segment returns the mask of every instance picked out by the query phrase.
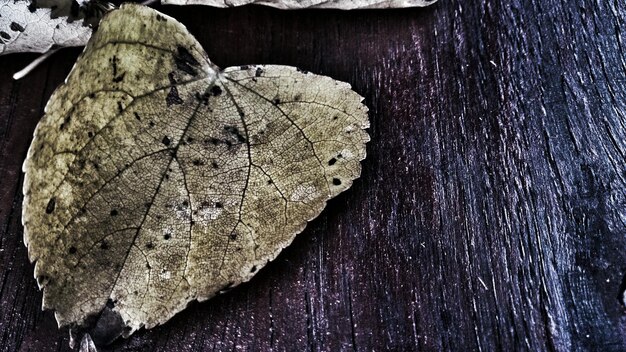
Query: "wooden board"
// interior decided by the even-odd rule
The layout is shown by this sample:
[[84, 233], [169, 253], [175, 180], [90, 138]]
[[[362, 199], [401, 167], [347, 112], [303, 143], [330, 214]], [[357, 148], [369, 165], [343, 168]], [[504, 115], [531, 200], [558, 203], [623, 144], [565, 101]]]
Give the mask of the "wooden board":
[[[478, 1], [442, 0], [431, 8], [384, 11], [309, 11], [287, 12], [260, 7], [217, 9], [202, 7], [164, 7], [160, 8], [183, 22], [198, 38], [215, 63], [221, 66], [262, 63], [293, 65], [351, 83], [371, 108], [371, 140], [362, 178], [336, 200], [280, 256], [249, 283], [205, 303], [195, 303], [166, 324], [115, 343], [109, 348], [124, 351], [248, 351], [439, 350], [626, 351], [626, 315], [620, 299], [626, 267], [626, 25], [626, 5], [619, 1]], [[9, 77], [37, 55], [0, 56], [0, 351], [68, 351], [68, 330], [58, 330], [52, 312], [40, 312], [41, 301], [22, 240], [21, 211], [21, 166], [34, 128], [52, 91], [65, 78], [80, 50], [62, 50], [19, 83]]]

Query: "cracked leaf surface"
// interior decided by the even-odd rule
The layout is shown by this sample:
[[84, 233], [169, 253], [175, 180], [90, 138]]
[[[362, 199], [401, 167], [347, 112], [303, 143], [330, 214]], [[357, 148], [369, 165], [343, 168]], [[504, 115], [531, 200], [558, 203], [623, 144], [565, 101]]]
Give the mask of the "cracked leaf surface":
[[125, 5], [105, 17], [64, 84], [55, 91], [36, 130], [25, 164], [23, 220], [30, 259], [36, 261], [35, 276], [44, 293], [44, 308], [53, 309], [60, 325], [93, 325], [93, 317], [114, 315], [113, 321], [120, 320], [126, 336], [142, 326], [149, 328], [168, 320], [193, 300], [204, 300], [249, 279], [277, 254], [323, 210], [327, 200], [348, 188], [359, 175], [367, 141], [367, 109], [348, 84], [285, 66], [240, 66], [221, 70], [212, 64], [199, 44], [180, 23], [151, 9], [136, 5]]

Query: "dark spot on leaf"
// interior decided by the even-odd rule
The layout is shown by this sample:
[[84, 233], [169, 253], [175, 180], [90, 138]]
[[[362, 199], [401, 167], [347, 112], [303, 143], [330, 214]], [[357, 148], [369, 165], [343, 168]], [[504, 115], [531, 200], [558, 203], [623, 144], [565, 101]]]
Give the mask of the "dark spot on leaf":
[[191, 137], [187, 137], [187, 142], [189, 143], [191, 143], [195, 140]]
[[233, 126], [224, 126], [224, 130], [230, 133], [235, 136], [239, 143], [243, 143], [246, 142], [246, 138], [241, 134], [237, 127]]
[[273, 182], [271, 179], [267, 181], [268, 186], [269, 185], [273, 184]]
[[192, 160], [194, 161], [192, 162], [194, 166], [199, 166], [203, 164], [201, 160], [198, 159], [194, 159], [196, 160]]
[[300, 101], [301, 99], [301, 94], [297, 94], [294, 98], [295, 101]]
[[147, 249], [152, 249], [154, 248], [154, 244], [151, 242], [149, 242], [145, 245]]
[[1, 37], [6, 40], [12, 39], [11, 38], [11, 36], [7, 33], [3, 31], [0, 31], [0, 37]]
[[256, 69], [255, 76], [256, 77], [261, 77], [261, 76], [264, 71], [259, 67]]
[[187, 207], [189, 205], [188, 201], [184, 200], [186, 201], [183, 201], [182, 205], [185, 207]]
[[32, 0], [29, 6], [28, 5], [28, 10], [32, 13], [34, 13], [36, 11], [37, 7], [37, 2], [36, 0]]
[[110, 249], [109, 248], [109, 247], [108, 243], [104, 240], [103, 239], [100, 245], [100, 248], [104, 250]]
[[169, 72], [168, 76], [170, 83], [172, 86], [168, 95], [166, 98], [166, 102], [168, 107], [174, 104], [182, 104], [183, 102], [178, 93], [178, 91], [174, 84], [178, 83], [174, 77], [174, 72]]
[[239, 69], [244, 70], [246, 70], [250, 67], [246, 65], [244, 65], [239, 67], [241, 68]]
[[168, 107], [175, 104], [181, 104], [184, 102], [179, 96], [177, 88], [174, 86], [172, 86], [166, 98], [166, 104]]
[[89, 138], [93, 137], [93, 131], [92, 133], [91, 131], [87, 133]]
[[219, 167], [218, 164], [214, 161], [212, 163], [212, 167], [216, 169], [220, 168]]
[[197, 71], [193, 68], [200, 66], [200, 64], [187, 49], [181, 46], [178, 46], [177, 53], [174, 57], [175, 63], [178, 69], [188, 74], [193, 76], [197, 75]]
[[119, 214], [118, 211], [119, 210], [113, 209], [110, 211], [110, 215], [113, 216], [117, 216]]
[[328, 161], [328, 165], [331, 166], [335, 164], [337, 160], [336, 158], [332, 158]]
[[148, 263], [146, 263], [146, 268], [150, 270], [151, 268], [150, 264]]
[[56, 198], [54, 197], [50, 199], [46, 207], [46, 210], [45, 210], [47, 214], [51, 214], [55, 209], [56, 202]]
[[113, 73], [113, 77], [117, 76], [117, 57], [114, 55], [110, 60], [109, 58], [109, 62], [111, 62]]
[[256, 272], [257, 268], [257, 266], [255, 265], [251, 268], [250, 272], [252, 273]]
[[171, 234], [167, 233], [164, 235], [164, 239], [167, 240], [169, 240], [171, 238]]
[[333, 178], [333, 185], [337, 186], [340, 185], [341, 185], [341, 180], [337, 178]]
[[166, 21], [166, 18], [162, 16], [159, 14], [157, 14], [156, 17], [157, 20], [160, 21]]
[[279, 98], [276, 98], [272, 101], [274, 105], [277, 105], [281, 103], [279, 102], [281, 102]]
[[12, 22], [10, 25], [10, 29], [14, 31], [23, 32], [25, 28], [19, 24], [15, 22]]
[[149, 124], [150, 127], [154, 127], [155, 125], [156, 124], [152, 121], [150, 121]]
[[309, 71], [298, 68], [296, 68], [297, 71], [303, 73], [303, 74], [307, 74]]
[[170, 84], [170, 85], [174, 85], [178, 82], [177, 81], [175, 78], [175, 74], [172, 70], [172, 72], [168, 73], [168, 77]]
[[71, 254], [75, 254], [77, 251], [76, 247], [72, 246], [71, 246], [68, 251], [70, 255]]
[[134, 114], [135, 118], [139, 121], [141, 121], [140, 115], [136, 112], [134, 112]]
[[229, 236], [231, 240], [236, 240], [237, 238], [237, 234], [233, 233], [231, 234], [229, 235], [231, 236]]
[[222, 90], [218, 85], [214, 85], [211, 89], [211, 93], [213, 96], [217, 96], [221, 95], [222, 91]]
[[66, 125], [71, 121], [71, 115], [68, 115], [64, 120], [64, 122], [59, 126], [59, 130], [63, 130]]
[[221, 202], [216, 202], [215, 205], [216, 208], [222, 208], [223, 206]]
[[209, 95], [208, 93], [202, 93], [196, 92], [196, 96], [195, 94], [197, 100], [204, 103], [204, 105], [208, 105]]
[[118, 112], [121, 114], [122, 113], [124, 109], [122, 105], [121, 101], [117, 101]]
[[162, 138], [162, 142], [165, 146], [169, 146], [171, 141], [170, 140], [167, 136], [164, 136], [163, 140]]
[[113, 82], [115, 83], [119, 83], [119, 82], [123, 81], [125, 74], [125, 72], [123, 73], [122, 74], [118, 76], [113, 78]]
[[333, 118], [333, 120], [337, 120], [338, 118], [338, 117], [336, 114]]

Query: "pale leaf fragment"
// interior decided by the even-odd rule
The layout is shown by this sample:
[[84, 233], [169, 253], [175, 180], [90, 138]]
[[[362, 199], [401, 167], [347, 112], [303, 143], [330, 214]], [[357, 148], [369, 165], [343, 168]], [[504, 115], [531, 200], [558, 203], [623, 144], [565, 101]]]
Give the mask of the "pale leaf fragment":
[[44, 292], [43, 307], [54, 310], [58, 324], [87, 328], [97, 345], [164, 322], [193, 300], [205, 300], [250, 279], [258, 270], [275, 257], [324, 208], [326, 201], [350, 187], [361, 171], [360, 161], [365, 158], [365, 143], [369, 140], [367, 110], [349, 84], [285, 66], [266, 65], [232, 67], [222, 70], [213, 65], [197, 41], [176, 20], [140, 5], [126, 5], [106, 16], [63, 85], [54, 92], [39, 123], [25, 163], [23, 221], [30, 260], [35, 261], [35, 278]]
[[[66, 12], [74, 1], [66, 0], [40, 0], [36, 2], [40, 7], [33, 6], [30, 0], [0, 0], [0, 55], [16, 52], [46, 52], [52, 48], [61, 47], [84, 46], [92, 34], [91, 26], [96, 26], [102, 13], [112, 9], [106, 1], [92, 0], [81, 0], [81, 17], [74, 21], [68, 20]], [[281, 9], [342, 9], [346, 10], [357, 9], [372, 9], [422, 7], [433, 4], [437, 0], [162, 0], [161, 3], [167, 5], [206, 5], [216, 7], [232, 7], [250, 4], [265, 5]], [[89, 26], [83, 25], [83, 18], [86, 6]], [[47, 7], [41, 8], [42, 4]]]
[[67, 17], [51, 18], [52, 9], [46, 8], [37, 8], [29, 7], [31, 3], [29, 0], [0, 0], [0, 55], [18, 52], [36, 52], [43, 53], [54, 47], [84, 46], [92, 34], [92, 28], [83, 25], [83, 20], [68, 22]]
[[294, 9], [321, 8], [350, 10], [357, 9], [372, 9], [395, 8], [421, 7], [433, 4], [437, 0], [162, 0], [162, 4], [183, 5], [205, 5], [217, 7], [233, 7], [251, 4], [265, 5], [281, 9]]

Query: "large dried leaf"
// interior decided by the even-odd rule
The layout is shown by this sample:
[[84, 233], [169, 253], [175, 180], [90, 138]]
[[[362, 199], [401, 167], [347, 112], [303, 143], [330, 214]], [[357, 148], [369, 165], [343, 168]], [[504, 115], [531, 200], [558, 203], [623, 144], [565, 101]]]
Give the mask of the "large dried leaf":
[[421, 7], [431, 5], [437, 0], [162, 0], [162, 4], [185, 5], [205, 5], [217, 7], [232, 7], [253, 4], [264, 5], [284, 9], [328, 8], [349, 10], [354, 9], [370, 9], [393, 8]]
[[35, 276], [44, 293], [43, 307], [53, 309], [59, 324], [95, 325], [94, 340], [109, 341], [123, 332], [126, 336], [142, 326], [151, 327], [164, 322], [193, 300], [203, 300], [247, 280], [276, 255], [323, 210], [326, 201], [348, 188], [361, 172], [360, 162], [365, 156], [367, 109], [348, 84], [285, 66], [241, 66], [221, 70], [212, 64], [196, 40], [176, 21], [144, 6], [126, 5], [106, 16], [66, 81], [51, 97], [25, 161], [23, 221], [30, 260], [36, 261]]

